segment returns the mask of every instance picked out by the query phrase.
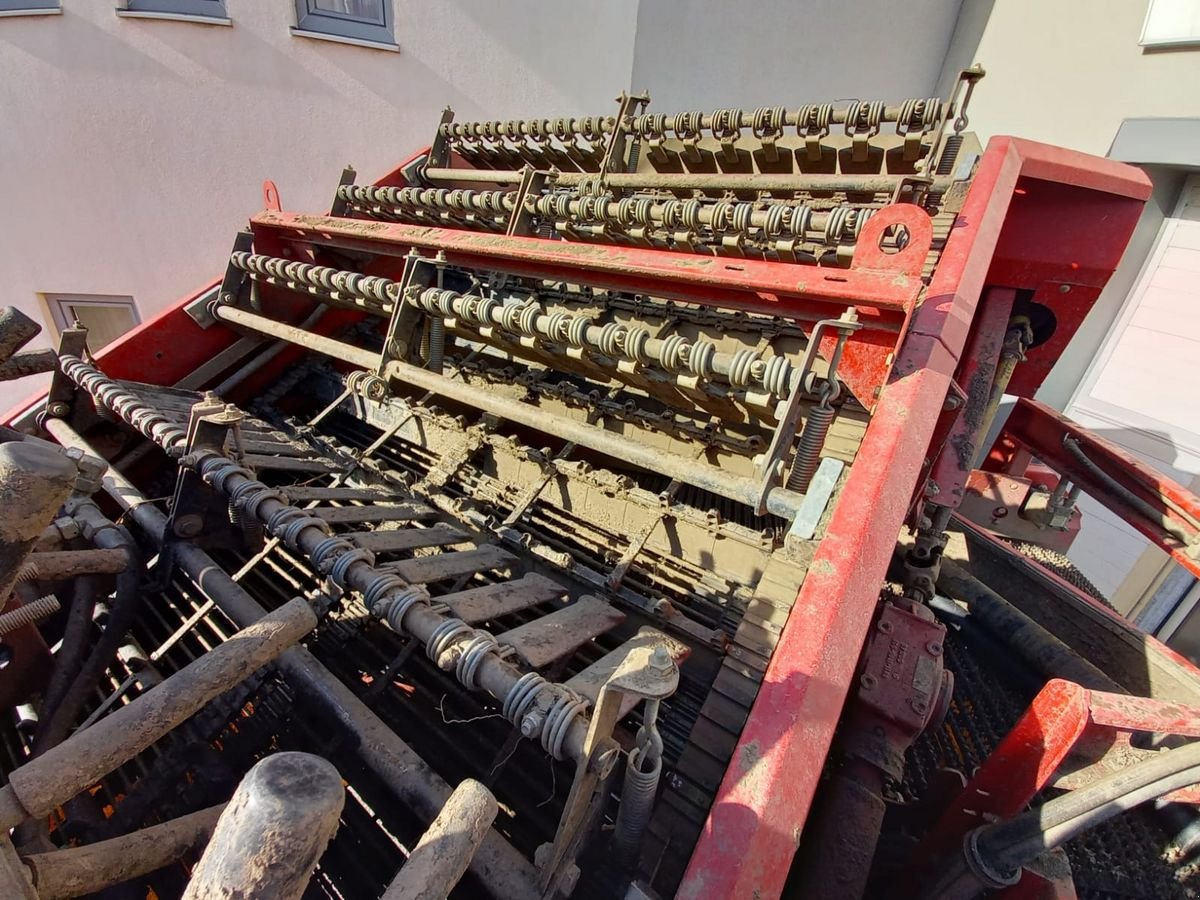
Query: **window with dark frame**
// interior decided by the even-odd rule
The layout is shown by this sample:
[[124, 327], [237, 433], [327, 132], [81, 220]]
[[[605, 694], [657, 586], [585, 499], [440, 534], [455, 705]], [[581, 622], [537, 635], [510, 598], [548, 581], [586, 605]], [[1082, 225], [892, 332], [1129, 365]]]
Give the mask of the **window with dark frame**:
[[392, 0], [296, 0], [297, 27], [293, 31], [302, 35], [323, 36], [394, 46]]
[[223, 19], [228, 18], [224, 0], [126, 0], [122, 10], [133, 13], [144, 13], [166, 15], [176, 15], [200, 18]]
[[0, 0], [0, 13], [32, 13], [55, 12], [61, 11], [61, 0]]

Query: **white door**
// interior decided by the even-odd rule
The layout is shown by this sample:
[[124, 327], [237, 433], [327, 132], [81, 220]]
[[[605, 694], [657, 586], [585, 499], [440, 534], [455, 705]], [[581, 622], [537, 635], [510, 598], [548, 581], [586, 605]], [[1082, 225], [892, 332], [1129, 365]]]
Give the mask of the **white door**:
[[[1200, 219], [1200, 176], [1189, 177], [1173, 215], [1164, 221], [1155, 245], [1106, 340], [1065, 411], [1067, 415], [1187, 486], [1200, 474]], [[1121, 609], [1140, 599], [1126, 582], [1150, 543], [1097, 503], [1083, 497], [1084, 526], [1070, 554], [1075, 564]]]

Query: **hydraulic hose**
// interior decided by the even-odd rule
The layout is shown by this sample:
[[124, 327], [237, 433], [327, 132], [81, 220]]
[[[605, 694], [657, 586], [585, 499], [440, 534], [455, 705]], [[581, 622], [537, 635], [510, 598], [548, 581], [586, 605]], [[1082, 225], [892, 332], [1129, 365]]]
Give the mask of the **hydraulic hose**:
[[84, 576], [75, 580], [70, 607], [68, 611], [61, 644], [55, 656], [55, 665], [48, 684], [43, 694], [43, 701], [39, 720], [45, 722], [59, 706], [83, 664], [99, 589], [95, 577]]
[[1200, 743], [1193, 743], [1131, 765], [1004, 822], [980, 827], [968, 835], [962, 852], [928, 884], [922, 896], [964, 900], [975, 897], [984, 891], [1015, 883], [1021, 868], [1047, 850], [1056, 847], [1108, 819], [1143, 803], [1200, 781]]

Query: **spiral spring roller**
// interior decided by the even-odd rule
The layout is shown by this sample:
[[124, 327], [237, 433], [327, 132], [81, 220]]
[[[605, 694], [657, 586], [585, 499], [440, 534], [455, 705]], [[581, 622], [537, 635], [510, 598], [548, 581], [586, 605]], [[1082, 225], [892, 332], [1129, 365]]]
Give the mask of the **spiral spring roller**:
[[[278, 538], [289, 548], [306, 556], [339, 590], [360, 592], [371, 611], [392, 626], [422, 641], [432, 661], [453, 660], [454, 673], [468, 688], [479, 689], [478, 677], [489, 662], [500, 669], [506, 686], [500, 697], [505, 709], [519, 709], [526, 715], [536, 705], [546, 712], [539, 731], [525, 732], [524, 718], [515, 718], [526, 737], [540, 736], [542, 744], [556, 759], [564, 758], [568, 736], [577, 725], [585, 731], [587, 702], [563, 685], [530, 679], [502, 658], [494, 636], [438, 612], [425, 589], [408, 585], [393, 573], [375, 568], [374, 554], [333, 533], [327, 522], [287, 503], [282, 493], [254, 479], [252, 472], [223, 455], [208, 449], [185, 455], [187, 437], [184, 429], [170, 424], [122, 386], [79, 358], [64, 354], [61, 358], [62, 371], [97, 401], [105, 403], [133, 427], [201, 475], [202, 479], [239, 506], [243, 515], [256, 517], [274, 537]], [[405, 621], [406, 617], [419, 606], [425, 612], [421, 625]], [[523, 694], [533, 682], [539, 685], [531, 699]]]

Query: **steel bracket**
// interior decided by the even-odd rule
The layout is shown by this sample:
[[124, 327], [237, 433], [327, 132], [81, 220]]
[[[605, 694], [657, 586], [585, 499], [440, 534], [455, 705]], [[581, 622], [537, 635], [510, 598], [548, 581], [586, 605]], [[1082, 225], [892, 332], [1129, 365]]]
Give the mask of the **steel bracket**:
[[[584, 837], [584, 825], [590, 818], [589, 811], [607, 798], [600, 787], [613, 772], [621, 750], [612, 735], [620, 716], [623, 698], [628, 694], [646, 700], [663, 700], [673, 695], [679, 684], [679, 671], [666, 644], [648, 644], [631, 650], [601, 689], [585, 740], [583, 761], [577, 766], [574, 781], [557, 830], [554, 842], [539, 849], [539, 884], [544, 900], [568, 893], [575, 858]], [[662, 653], [656, 653], [662, 647], [666, 652], [665, 660]]]

